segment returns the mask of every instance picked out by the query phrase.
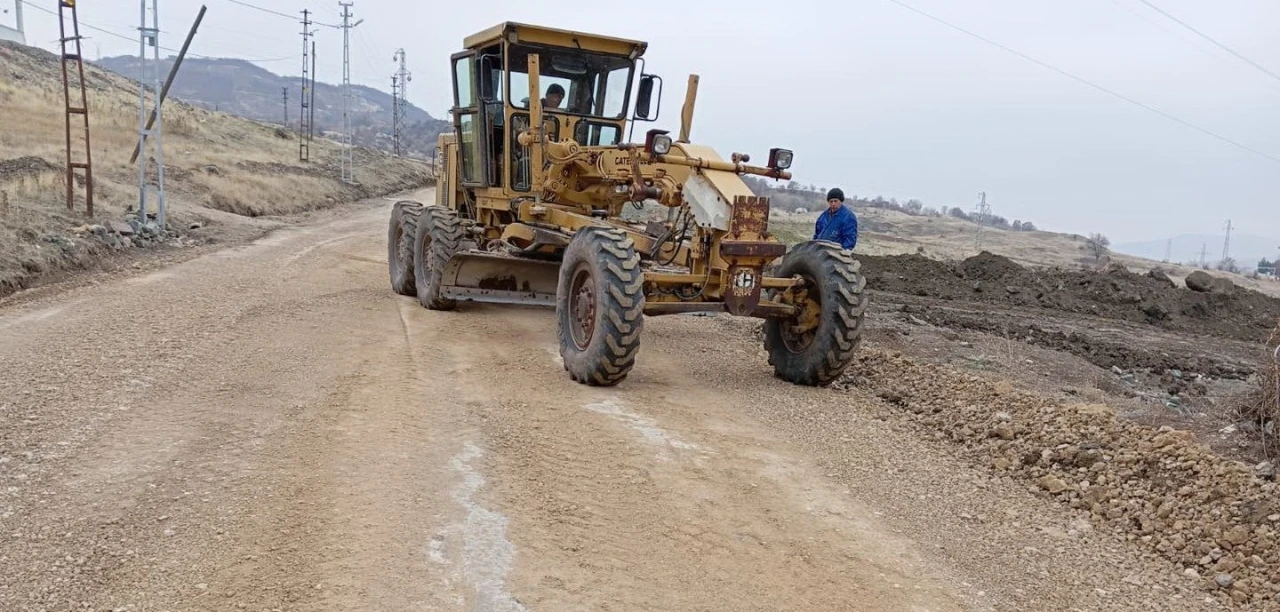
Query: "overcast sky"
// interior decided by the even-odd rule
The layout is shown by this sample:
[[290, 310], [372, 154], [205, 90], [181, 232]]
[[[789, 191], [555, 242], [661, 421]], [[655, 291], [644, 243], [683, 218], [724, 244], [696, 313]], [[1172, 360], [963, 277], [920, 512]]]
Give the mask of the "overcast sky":
[[[395, 48], [405, 48], [413, 75], [409, 99], [441, 118], [450, 104], [447, 61], [466, 35], [507, 19], [648, 40], [648, 69], [666, 78], [662, 127], [676, 129], [687, 73], [702, 75], [693, 138], [727, 153], [742, 150], [761, 160], [771, 145], [795, 149], [797, 181], [840, 186], [849, 194], [921, 199], [928, 205], [972, 207], [983, 190], [997, 213], [1063, 232], [1104, 231], [1116, 242], [1218, 230], [1230, 217], [1242, 231], [1280, 238], [1280, 162], [1249, 152], [1112, 96], [930, 20], [889, 0], [700, 2], [652, 0], [639, 5], [581, 3], [566, 11], [561, 3], [500, 0], [455, 4], [382, 0], [356, 0], [353, 13], [366, 21], [353, 31], [352, 66], [354, 81], [388, 90]], [[1280, 81], [1227, 54], [1136, 0], [1079, 0], [1070, 3], [1039, 0], [901, 0], [914, 7], [1223, 137], [1280, 159]], [[300, 70], [300, 25], [226, 0], [204, 0], [209, 10], [191, 53], [265, 60], [260, 66], [293, 75]], [[1273, 0], [1150, 0], [1154, 4], [1280, 75], [1280, 3]], [[138, 19], [136, 2], [82, 2], [82, 21], [132, 37]], [[161, 0], [163, 45], [176, 49], [202, 2], [195, 0]], [[245, 0], [289, 15], [310, 7], [321, 21], [340, 22], [338, 3], [319, 0]], [[323, 27], [318, 39], [321, 80], [340, 81], [341, 32]], [[137, 53], [136, 43], [89, 30], [87, 56]], [[47, 49], [58, 35], [51, 15], [27, 8], [28, 38]]]

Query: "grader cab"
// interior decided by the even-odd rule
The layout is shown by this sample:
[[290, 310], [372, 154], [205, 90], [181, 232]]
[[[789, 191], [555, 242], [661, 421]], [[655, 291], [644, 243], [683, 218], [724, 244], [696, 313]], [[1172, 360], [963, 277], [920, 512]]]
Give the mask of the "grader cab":
[[[393, 207], [388, 236], [389, 272], [393, 289], [431, 309], [449, 310], [466, 301], [553, 306], [557, 314], [557, 334], [565, 369], [579, 383], [608, 386], [622, 382], [634, 365], [645, 317], [696, 312], [722, 312], [765, 319], [765, 344], [777, 376], [797, 384], [826, 385], [838, 378], [852, 360], [859, 341], [867, 301], [858, 262], [836, 243], [813, 241], [788, 248], [769, 232], [769, 201], [748, 189], [742, 174], [789, 180], [792, 151], [772, 148], [764, 166], [750, 165], [750, 155], [733, 153], [727, 161], [711, 148], [689, 140], [699, 77], [690, 75], [678, 135], [650, 128], [640, 144], [630, 142], [636, 123], [658, 120], [663, 79], [643, 71], [646, 42], [506, 22], [466, 38], [463, 51], [452, 56], [454, 130], [439, 137], [436, 200], [430, 204], [402, 200]], [[661, 211], [651, 219], [627, 219], [624, 212]]]

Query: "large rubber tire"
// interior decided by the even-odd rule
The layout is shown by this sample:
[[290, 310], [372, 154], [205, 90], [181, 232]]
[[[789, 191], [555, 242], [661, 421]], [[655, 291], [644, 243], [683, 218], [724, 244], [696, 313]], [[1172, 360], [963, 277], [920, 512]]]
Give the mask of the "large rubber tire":
[[863, 323], [868, 300], [865, 290], [865, 280], [860, 271], [860, 264], [851, 253], [834, 243], [823, 241], [809, 241], [796, 246], [785, 256], [775, 272], [775, 276], [788, 278], [798, 274], [805, 279], [811, 297], [817, 304], [817, 327], [808, 338], [788, 331], [793, 319], [767, 319], [764, 325], [764, 344], [777, 377], [796, 384], [811, 386], [827, 386], [839, 378], [851, 362], [861, 341]]
[[414, 271], [417, 296], [422, 306], [434, 310], [453, 310], [456, 306], [456, 300], [441, 297], [442, 275], [445, 266], [456, 252], [463, 233], [457, 215], [453, 210], [436, 205], [430, 205], [423, 208], [417, 220], [414, 244]]
[[610, 228], [590, 227], [577, 231], [565, 251], [559, 275], [556, 304], [558, 338], [564, 367], [576, 382], [592, 386], [613, 386], [623, 381], [633, 367], [640, 344], [640, 336], [643, 328], [644, 276], [633, 241], [622, 232]]
[[416, 295], [413, 243], [416, 232], [418, 217], [423, 205], [413, 201], [404, 200], [396, 203], [392, 208], [388, 230], [388, 269], [392, 288], [398, 295], [411, 296]]

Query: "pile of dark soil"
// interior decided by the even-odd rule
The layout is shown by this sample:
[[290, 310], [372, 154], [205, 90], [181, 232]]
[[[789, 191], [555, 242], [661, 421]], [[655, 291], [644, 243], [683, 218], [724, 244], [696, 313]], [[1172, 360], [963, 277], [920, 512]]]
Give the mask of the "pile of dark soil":
[[1028, 269], [1002, 256], [984, 252], [961, 262], [951, 263], [934, 260], [918, 255], [859, 256], [869, 286], [872, 290], [943, 299], [1046, 309], [1149, 324], [1176, 331], [1250, 341], [1265, 341], [1280, 314], [1280, 300], [1254, 291], [1236, 287], [1216, 292], [1197, 292], [1176, 285], [1161, 275], [1138, 275], [1118, 266], [1099, 272], [1059, 269]]

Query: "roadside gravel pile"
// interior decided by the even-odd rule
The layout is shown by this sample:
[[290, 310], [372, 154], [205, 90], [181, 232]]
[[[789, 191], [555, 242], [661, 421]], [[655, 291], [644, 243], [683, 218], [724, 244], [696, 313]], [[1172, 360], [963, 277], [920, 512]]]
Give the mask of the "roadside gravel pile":
[[868, 349], [838, 386], [868, 390], [940, 438], [960, 444], [967, 459], [1026, 485], [1084, 514], [1113, 533], [1181, 566], [1182, 571], [1225, 602], [1276, 605], [1280, 585], [1280, 505], [1275, 500], [1274, 469], [1260, 465], [1258, 470], [1218, 456], [1188, 433], [1165, 427], [1156, 430], [1116, 418], [1114, 411], [1105, 405], [1063, 404], [1013, 387], [1009, 382], [989, 382], [941, 367], [920, 364], [899, 355]]

